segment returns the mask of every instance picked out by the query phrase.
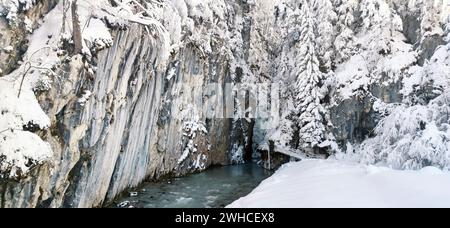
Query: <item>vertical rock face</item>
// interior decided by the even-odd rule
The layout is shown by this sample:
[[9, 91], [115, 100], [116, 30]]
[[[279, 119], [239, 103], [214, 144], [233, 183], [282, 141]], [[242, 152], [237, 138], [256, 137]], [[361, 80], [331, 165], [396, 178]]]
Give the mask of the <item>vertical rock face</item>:
[[[221, 52], [225, 44], [220, 37], [217, 42], [212, 42], [210, 51], [206, 54], [194, 44], [185, 45], [174, 55], [170, 56], [168, 67], [161, 67], [160, 61], [161, 43], [151, 37], [145, 27], [136, 23], [128, 26], [125, 30], [117, 29], [113, 32], [114, 42], [111, 47], [98, 52], [92, 59], [90, 64], [96, 67], [96, 74], [91, 74], [84, 58], [80, 56], [76, 56], [62, 66], [58, 72], [61, 76], [54, 79], [52, 89], [36, 93], [42, 107], [51, 119], [52, 125], [50, 129], [39, 133], [44, 140], [51, 144], [54, 154], [54, 161], [40, 166], [29, 173], [28, 177], [17, 182], [0, 181], [1, 207], [95, 207], [109, 201], [128, 188], [136, 186], [147, 178], [156, 179], [169, 175], [178, 176], [193, 172], [201, 171], [212, 165], [224, 165], [244, 161], [233, 159], [233, 152], [249, 145], [245, 137], [249, 128], [232, 120], [223, 118], [211, 119], [200, 119], [187, 127], [186, 119], [197, 119], [196, 113], [190, 113], [189, 105], [206, 96], [217, 96], [221, 94], [194, 94], [195, 90], [203, 93], [211, 82], [223, 88], [228, 83], [235, 82], [229, 68], [229, 56]], [[234, 26], [237, 17], [242, 17], [241, 3], [230, 3], [230, 17], [228, 26]], [[80, 103], [80, 99], [88, 90], [91, 95], [86, 101]], [[206, 23], [198, 26], [205, 26], [208, 30], [211, 25]]]
[[19, 182], [0, 181], [0, 208], [27, 208], [38, 207], [45, 204], [45, 200], [51, 197], [51, 193], [47, 189], [51, 185], [49, 177], [51, 174], [51, 169], [48, 165], [40, 166], [33, 170], [27, 178], [23, 179]]
[[368, 137], [372, 137], [374, 134], [374, 130], [381, 119], [380, 113], [374, 107], [375, 101], [380, 100], [386, 104], [401, 103], [403, 98], [399, 91], [402, 89], [401, 83], [398, 82], [385, 85], [383, 84], [377, 84], [371, 85], [370, 91], [371, 97], [363, 94], [357, 95], [349, 99], [344, 100], [335, 106], [332, 106], [330, 111], [331, 115], [331, 121], [334, 126], [332, 130], [337, 142], [341, 147], [345, 148], [347, 143], [358, 143], [363, 141]]
[[[126, 31], [117, 33], [116, 41], [112, 47], [98, 54], [97, 73], [90, 83], [82, 85], [83, 89], [91, 91], [95, 95], [81, 107], [80, 104], [67, 104], [59, 115], [58, 121], [63, 120], [60, 134], [65, 136], [63, 147], [69, 146], [66, 150], [69, 157], [77, 156], [74, 164], [69, 167], [68, 192], [65, 197], [63, 206], [72, 207], [88, 207], [101, 205], [109, 188], [122, 190], [129, 186], [136, 186], [148, 175], [151, 168], [150, 165], [156, 163], [156, 157], [152, 153], [156, 132], [156, 123], [158, 115], [158, 107], [162, 90], [162, 78], [154, 68], [154, 64], [158, 47], [149, 39], [142, 39], [145, 30], [139, 26], [132, 26]], [[160, 169], [156, 165], [155, 170]], [[83, 77], [82, 73], [79, 77]]]

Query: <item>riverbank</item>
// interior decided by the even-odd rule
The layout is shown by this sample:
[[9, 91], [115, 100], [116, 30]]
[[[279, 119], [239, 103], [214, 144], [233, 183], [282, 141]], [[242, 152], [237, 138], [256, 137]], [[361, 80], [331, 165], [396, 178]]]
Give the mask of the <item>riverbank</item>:
[[339, 208], [343, 207], [348, 208], [358, 207], [393, 208], [429, 208], [450, 207], [450, 172], [445, 172], [433, 167], [428, 167], [418, 171], [400, 171], [387, 168], [355, 164], [331, 160], [308, 160], [302, 162], [286, 164], [271, 177], [264, 181], [253, 192], [229, 205], [230, 208], [320, 208], [324, 207]]

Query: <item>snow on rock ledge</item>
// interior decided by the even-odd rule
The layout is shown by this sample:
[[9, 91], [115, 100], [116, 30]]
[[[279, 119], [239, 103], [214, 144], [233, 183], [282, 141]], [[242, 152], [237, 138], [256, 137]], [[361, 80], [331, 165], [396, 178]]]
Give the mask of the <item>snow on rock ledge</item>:
[[48, 117], [41, 109], [31, 89], [27, 88], [23, 89], [20, 98], [18, 98], [19, 84], [10, 78], [1, 78], [0, 81], [0, 178], [18, 178], [27, 174], [33, 167], [46, 161], [52, 157], [52, 151], [49, 144], [43, 141], [40, 137], [33, 133], [24, 131], [24, 128], [45, 129], [50, 126], [50, 121]]
[[357, 207], [373, 207], [377, 208], [396, 207], [408, 208], [413, 207], [450, 207], [450, 173], [442, 171], [436, 168], [428, 167], [418, 171], [397, 171], [386, 168], [345, 163], [331, 160], [308, 160], [303, 162], [287, 164], [271, 177], [265, 181], [249, 195], [240, 199], [229, 206], [233, 208], [263, 208], [278, 207], [289, 208], [315, 208], [326, 207], [337, 208], [344, 207], [348, 208]]
[[36, 165], [41, 164], [51, 158], [52, 152], [49, 144], [43, 141], [35, 134], [28, 132], [13, 131], [15, 132], [10, 132], [2, 133], [0, 140], [0, 178], [17, 178], [25, 175]]

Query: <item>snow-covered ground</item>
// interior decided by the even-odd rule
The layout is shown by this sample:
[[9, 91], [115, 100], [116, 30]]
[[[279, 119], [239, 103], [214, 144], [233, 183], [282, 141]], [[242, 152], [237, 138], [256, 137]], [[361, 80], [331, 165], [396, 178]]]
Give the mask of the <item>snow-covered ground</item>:
[[387, 168], [363, 165], [334, 160], [308, 160], [296, 163], [290, 163], [284, 166], [270, 178], [265, 181], [249, 195], [240, 199], [227, 207], [234, 208], [319, 208], [323, 207], [340, 208], [357, 208], [364, 207], [389, 208], [442, 207], [450, 207], [450, 172], [445, 172], [433, 167], [428, 167], [418, 171], [400, 171]]

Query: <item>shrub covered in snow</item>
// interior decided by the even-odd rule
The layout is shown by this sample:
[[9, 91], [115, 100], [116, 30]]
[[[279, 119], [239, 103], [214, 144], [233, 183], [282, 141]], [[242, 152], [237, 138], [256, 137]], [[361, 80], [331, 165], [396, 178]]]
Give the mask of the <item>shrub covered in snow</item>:
[[[428, 166], [434, 166], [449, 170], [450, 168], [450, 59], [449, 44], [437, 48], [430, 61], [426, 61], [423, 67], [407, 65], [402, 82], [403, 87], [400, 92], [405, 96], [403, 103], [389, 109], [388, 114], [380, 123], [375, 131], [376, 137], [363, 142], [358, 151], [362, 161], [371, 164], [380, 162], [397, 169], [419, 169]], [[408, 57], [402, 57], [402, 62], [407, 61]]]
[[366, 140], [360, 147], [358, 152], [362, 157], [362, 161], [370, 164], [379, 163], [383, 163], [393, 168], [400, 169], [419, 169], [428, 166], [434, 166], [446, 169], [450, 169], [450, 91], [431, 101], [428, 106], [416, 105], [410, 107], [403, 105], [393, 110], [391, 115], [382, 120], [376, 131], [377, 136], [372, 139]]

